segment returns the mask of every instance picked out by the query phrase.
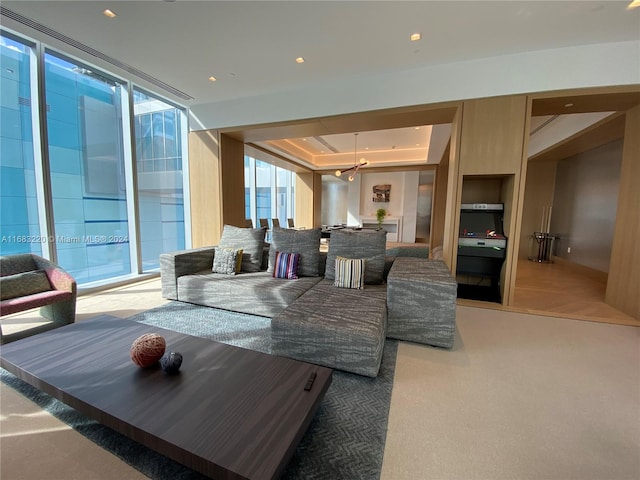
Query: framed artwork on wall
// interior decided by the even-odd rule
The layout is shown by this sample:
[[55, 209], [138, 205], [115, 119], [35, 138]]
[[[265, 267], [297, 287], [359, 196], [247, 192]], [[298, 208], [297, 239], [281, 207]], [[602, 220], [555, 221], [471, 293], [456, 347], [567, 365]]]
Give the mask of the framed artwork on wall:
[[383, 185], [373, 185], [373, 202], [390, 202], [390, 196], [391, 184], [385, 184]]

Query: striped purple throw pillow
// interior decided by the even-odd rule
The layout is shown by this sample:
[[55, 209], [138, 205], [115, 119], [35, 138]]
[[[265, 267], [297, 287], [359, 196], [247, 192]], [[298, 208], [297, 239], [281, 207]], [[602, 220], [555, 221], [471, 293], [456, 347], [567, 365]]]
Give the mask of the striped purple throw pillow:
[[297, 271], [300, 254], [298, 253], [294, 253], [276, 252], [275, 266], [273, 272], [273, 278], [292, 279], [298, 279]]
[[365, 259], [349, 259], [341, 256], [337, 256], [335, 262], [335, 275], [334, 286], [342, 288], [360, 289], [364, 288]]

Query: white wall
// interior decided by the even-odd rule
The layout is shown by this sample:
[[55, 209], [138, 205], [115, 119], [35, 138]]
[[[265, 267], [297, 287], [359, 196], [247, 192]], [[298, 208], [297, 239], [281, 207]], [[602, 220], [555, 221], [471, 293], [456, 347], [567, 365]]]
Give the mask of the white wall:
[[362, 175], [355, 175], [353, 182], [348, 182], [348, 202], [347, 225], [352, 226], [359, 225], [360, 221], [360, 206]]
[[334, 225], [347, 223], [348, 211], [348, 186], [345, 182], [327, 181], [322, 181], [322, 201], [321, 224], [326, 225]]
[[[387, 215], [394, 216], [403, 216], [403, 204], [405, 181], [405, 174], [402, 172], [394, 172], [392, 173], [361, 173], [361, 180], [362, 184], [360, 198], [360, 216], [376, 216], [376, 211], [380, 208], [386, 209]], [[391, 184], [390, 198], [390, 202], [373, 202], [373, 185]]]
[[417, 215], [419, 185], [420, 175], [414, 172], [404, 172], [403, 210], [402, 234], [399, 240], [406, 243], [411, 243], [415, 242], [416, 233]]
[[[378, 208], [384, 208], [389, 216], [402, 218], [402, 229], [399, 233], [399, 241], [409, 243], [416, 242], [416, 220], [418, 212], [418, 184], [421, 176], [415, 171], [410, 172], [361, 173], [361, 186], [359, 194], [360, 208], [360, 215], [366, 217], [375, 217]], [[373, 185], [391, 185], [391, 192], [388, 203], [373, 202]]]
[[[604, 272], [608, 272], [615, 226], [622, 157], [623, 141], [619, 140], [563, 160], [557, 163], [556, 181], [551, 224], [551, 232], [559, 236], [556, 247], [557, 255], [576, 263]], [[571, 247], [571, 254], [566, 250]]]
[[632, 41], [553, 49], [487, 58], [377, 75], [358, 76], [345, 80], [324, 83], [293, 90], [227, 101], [191, 106], [191, 128], [195, 130], [238, 126], [309, 118], [413, 105], [428, 104], [446, 101], [555, 90], [620, 85], [632, 85], [640, 83], [640, 41]]

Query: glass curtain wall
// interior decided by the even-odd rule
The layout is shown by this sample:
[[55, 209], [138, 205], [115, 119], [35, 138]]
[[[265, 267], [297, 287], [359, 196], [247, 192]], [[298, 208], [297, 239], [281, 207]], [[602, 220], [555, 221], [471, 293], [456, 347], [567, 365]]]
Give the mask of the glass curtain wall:
[[143, 271], [159, 268], [159, 255], [163, 252], [185, 249], [185, 224], [181, 134], [182, 130], [182, 119], [180, 110], [149, 94], [134, 89], [135, 138], [141, 255]]
[[0, 39], [0, 74], [1, 88], [0, 117], [0, 209], [1, 232], [0, 255], [7, 255], [21, 253], [33, 253], [41, 255], [46, 236], [40, 229], [39, 214], [36, 183], [36, 165], [34, 159], [33, 119], [38, 117], [35, 108], [37, 104], [36, 86], [32, 83], [35, 57], [31, 46], [3, 35]]
[[132, 273], [132, 268], [129, 247], [129, 233], [122, 125], [123, 103], [127, 105], [127, 92], [123, 85], [87, 68], [48, 52], [45, 55], [45, 96], [47, 103], [47, 123], [49, 162], [54, 224], [58, 262], [81, 284]]
[[[130, 82], [118, 79], [108, 73], [74, 61], [59, 52], [43, 48], [41, 59], [35, 53], [39, 44], [21, 40], [19, 36], [2, 30], [0, 38], [1, 69], [0, 172], [2, 202], [0, 223], [1, 255], [33, 252], [55, 260], [75, 277], [79, 285], [112, 279], [158, 269], [158, 255], [163, 251], [187, 248], [183, 180], [183, 146], [187, 129], [185, 112], [149, 94], [135, 90]], [[134, 92], [134, 101], [130, 102], [129, 92]], [[132, 139], [132, 124], [136, 132]]]
[[266, 219], [271, 228], [272, 208], [272, 194], [271, 165], [265, 162], [255, 160], [255, 172], [256, 184], [255, 188], [256, 208], [256, 213], [258, 220], [262, 219]]
[[[295, 198], [295, 173], [245, 155], [245, 217], [253, 221], [254, 226], [259, 226], [260, 219], [267, 219], [270, 230], [273, 226], [273, 218], [277, 218], [281, 227], [287, 228], [287, 218], [294, 218]], [[269, 231], [266, 239], [271, 239]]]

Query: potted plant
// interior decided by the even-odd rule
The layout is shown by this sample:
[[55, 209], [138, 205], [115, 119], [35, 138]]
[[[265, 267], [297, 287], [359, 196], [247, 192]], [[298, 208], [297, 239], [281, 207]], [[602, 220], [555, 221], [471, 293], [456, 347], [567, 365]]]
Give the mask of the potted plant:
[[384, 219], [387, 214], [386, 209], [382, 208], [379, 208], [376, 212], [376, 217], [378, 225], [378, 228], [381, 229], [382, 227], [382, 223]]

